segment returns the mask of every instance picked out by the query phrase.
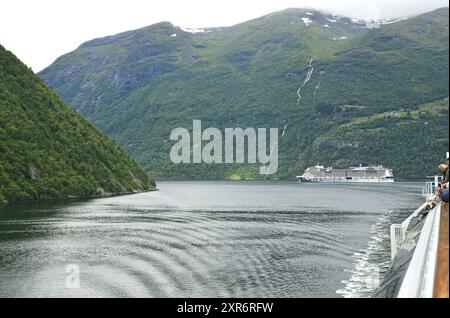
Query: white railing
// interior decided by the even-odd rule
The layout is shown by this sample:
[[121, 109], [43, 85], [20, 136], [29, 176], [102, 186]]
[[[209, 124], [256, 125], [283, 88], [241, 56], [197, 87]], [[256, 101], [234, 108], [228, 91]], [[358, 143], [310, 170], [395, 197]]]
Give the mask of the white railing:
[[416, 210], [404, 221], [400, 224], [393, 224], [390, 226], [391, 248], [391, 259], [394, 259], [401, 245], [405, 238], [410, 222], [415, 218], [428, 206], [433, 202], [436, 201], [436, 191], [439, 185], [439, 179], [438, 175], [433, 177], [428, 177], [434, 179], [434, 181], [430, 181], [425, 183], [425, 187], [423, 188], [422, 193], [426, 198], [426, 202]]
[[438, 249], [441, 206], [440, 202], [428, 215], [422, 230], [412, 258], [402, 283], [398, 296], [398, 298], [432, 298], [433, 296]]
[[423, 189], [422, 193], [427, 199], [427, 201], [431, 201], [429, 200], [434, 196], [439, 186], [439, 178], [438, 176], [430, 177], [435, 179], [432, 181], [426, 182], [425, 186]]
[[[441, 205], [437, 197], [436, 192], [439, 187], [439, 176], [427, 177], [435, 180], [426, 183], [422, 193], [426, 198], [426, 202], [409, 216], [405, 221], [400, 224], [392, 224], [390, 229], [391, 241], [391, 258], [394, 259], [401, 245], [406, 237], [410, 222], [422, 212], [427, 206], [431, 208], [436, 205], [428, 214], [421, 232], [411, 260], [401, 286], [398, 296], [400, 298], [429, 298], [433, 297], [434, 284], [436, 272], [436, 268], [439, 240]], [[445, 158], [449, 158], [448, 151]]]
[[390, 226], [391, 246], [391, 259], [394, 259], [401, 245], [405, 238], [410, 222], [415, 218], [430, 204], [426, 202], [416, 210], [404, 221], [400, 224], [393, 224]]

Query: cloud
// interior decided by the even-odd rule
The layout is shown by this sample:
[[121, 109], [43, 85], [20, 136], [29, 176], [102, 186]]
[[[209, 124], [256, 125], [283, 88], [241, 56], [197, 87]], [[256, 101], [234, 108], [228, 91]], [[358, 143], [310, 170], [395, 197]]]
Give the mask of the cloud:
[[300, 7], [316, 8], [331, 13], [359, 18], [396, 18], [415, 15], [441, 7], [448, 6], [447, 0], [298, 0], [187, 0], [66, 0], [62, 1], [48, 0], [2, 0], [0, 15], [0, 43], [13, 52], [23, 61], [37, 71], [47, 66], [59, 56], [75, 49], [81, 43], [91, 39], [138, 28], [162, 21], [170, 21], [176, 25], [193, 28], [220, 26], [227, 26], [252, 19], [269, 13], [287, 8]]
[[416, 15], [433, 10], [434, 9], [448, 6], [448, 0], [428, 0], [426, 1], [420, 0], [353, 0], [333, 1], [317, 0], [315, 1], [311, 1], [312, 6], [320, 9], [326, 11], [357, 18], [370, 18], [377, 16], [390, 19], [408, 17]]

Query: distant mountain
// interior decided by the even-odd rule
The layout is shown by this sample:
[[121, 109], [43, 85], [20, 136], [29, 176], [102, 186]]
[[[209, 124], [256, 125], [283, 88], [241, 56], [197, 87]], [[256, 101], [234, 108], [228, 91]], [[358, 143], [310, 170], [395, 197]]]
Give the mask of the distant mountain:
[[53, 91], [45, 86], [42, 80], [17, 59], [14, 55], [0, 46], [0, 202], [11, 201], [51, 199], [60, 199], [76, 197], [93, 197], [124, 193], [129, 193], [151, 189], [155, 185], [149, 179], [147, 174], [117, 145], [87, 121], [65, 106]]
[[403, 178], [418, 178], [434, 172], [435, 166], [448, 148], [449, 40], [448, 24], [449, 10], [445, 8], [405, 20], [377, 25], [300, 9], [289, 9], [231, 27], [194, 30], [184, 30], [167, 22], [160, 23], [144, 28], [86, 42], [75, 51], [61, 57], [39, 75], [74, 109], [93, 120], [96, 125], [116, 140], [156, 178], [257, 178], [259, 166], [243, 165], [239, 166], [173, 165], [168, 158], [172, 143], [168, 140], [171, 129], [178, 127], [191, 127], [193, 119], [201, 119], [206, 127], [278, 127], [280, 131], [280, 170], [273, 178], [291, 179], [309, 165], [320, 163], [328, 166], [343, 167], [360, 162], [386, 165], [395, 169], [396, 176]]

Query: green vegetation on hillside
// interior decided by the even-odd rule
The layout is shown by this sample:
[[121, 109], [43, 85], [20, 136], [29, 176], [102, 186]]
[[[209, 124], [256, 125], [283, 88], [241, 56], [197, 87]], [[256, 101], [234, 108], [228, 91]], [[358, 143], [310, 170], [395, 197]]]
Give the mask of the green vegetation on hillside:
[[[278, 127], [280, 131], [287, 127], [279, 142], [280, 166], [279, 173], [270, 177], [277, 179], [291, 179], [308, 166], [319, 163], [338, 166], [361, 162], [386, 165], [395, 170], [395, 176], [402, 178], [418, 178], [434, 173], [436, 164], [448, 148], [448, 111], [442, 108], [438, 114], [423, 105], [442, 105], [449, 95], [448, 80], [448, 7], [372, 30], [350, 19], [328, 16], [316, 11], [289, 9], [228, 28], [210, 29], [203, 33], [189, 33], [166, 22], [85, 43], [73, 52], [63, 56], [40, 74], [49, 85], [54, 88], [69, 105], [92, 120], [101, 129], [114, 138], [152, 175], [159, 178], [234, 179], [260, 178], [257, 165], [173, 165], [168, 155], [172, 144], [169, 140], [170, 131], [177, 127], [191, 127], [193, 119], [201, 119], [205, 127]], [[306, 77], [311, 58], [314, 69], [310, 80], [301, 91], [302, 99], [297, 103], [297, 91]], [[416, 113], [421, 108], [420, 118], [401, 116], [391, 118], [383, 114], [393, 112]], [[379, 126], [356, 126], [365, 118], [370, 118]]]
[[[310, 156], [315, 158], [320, 162], [326, 165], [336, 164], [342, 167], [347, 167], [357, 163], [382, 162], [389, 167], [395, 167], [397, 171], [402, 171], [402, 178], [414, 179], [418, 178], [417, 171], [429, 172], [431, 176], [437, 173], [437, 164], [443, 161], [446, 149], [448, 149], [449, 111], [449, 99], [445, 99], [422, 105], [414, 110], [402, 110], [384, 113], [371, 116], [358, 118], [340, 126], [316, 139], [312, 148]], [[355, 157], [359, 158], [359, 162], [352, 161]], [[413, 143], [420, 145], [413, 147]]]
[[86, 120], [82, 118], [73, 111], [64, 106], [55, 93], [44, 85], [41, 79], [25, 66], [11, 53], [0, 46], [0, 201], [9, 201], [51, 199], [61, 199], [73, 197], [88, 197], [148, 190], [153, 186], [145, 172], [113, 142]]

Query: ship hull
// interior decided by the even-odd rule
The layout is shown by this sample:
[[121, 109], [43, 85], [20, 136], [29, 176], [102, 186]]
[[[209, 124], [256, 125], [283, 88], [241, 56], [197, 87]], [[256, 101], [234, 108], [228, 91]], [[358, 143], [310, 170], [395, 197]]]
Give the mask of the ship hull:
[[355, 179], [335, 178], [307, 178], [299, 177], [298, 180], [299, 183], [329, 183], [338, 184], [359, 183], [395, 183], [394, 179], [369, 179], [359, 178]]
[[369, 166], [360, 164], [362, 165], [351, 167], [347, 169], [335, 169], [331, 167], [326, 168], [319, 165], [307, 168], [302, 175], [297, 176], [297, 180], [301, 183], [342, 183], [346, 184], [351, 183], [393, 183], [394, 179], [393, 170], [379, 166]]

